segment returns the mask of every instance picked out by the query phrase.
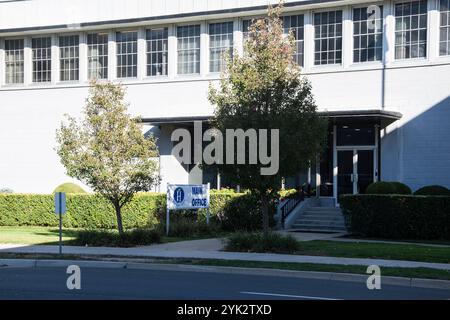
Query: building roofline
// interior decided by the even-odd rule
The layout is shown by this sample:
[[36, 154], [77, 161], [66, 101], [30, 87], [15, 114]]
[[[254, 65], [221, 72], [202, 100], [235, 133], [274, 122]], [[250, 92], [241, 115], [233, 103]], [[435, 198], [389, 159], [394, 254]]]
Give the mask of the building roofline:
[[[240, 7], [234, 8], [213, 10], [207, 11], [190, 12], [157, 16], [156, 16], [110, 20], [86, 22], [71, 24], [64, 24], [41, 26], [34, 26], [19, 28], [14, 28], [0, 29], [0, 35], [10, 33], [14, 33], [32, 31], [70, 30], [77, 29], [82, 29], [92, 27], [96, 27], [123, 24], [144, 23], [154, 21], [161, 21], [175, 19], [179, 19], [200, 16], [209, 16], [225, 14], [230, 14], [240, 12], [247, 12], [263, 10], [267, 10], [267, 5], [260, 5], [256, 6]], [[284, 8], [308, 6], [308, 5], [333, 3], [348, 2], [345, 0], [306, 0], [302, 1], [297, 1], [284, 4]]]
[[[318, 114], [332, 119], [344, 118], [347, 119], [358, 119], [362, 118], [367, 119], [367, 118], [374, 119], [387, 120], [391, 123], [401, 119], [402, 115], [401, 113], [394, 111], [372, 109], [370, 110], [354, 110], [332, 111], [319, 111]], [[161, 124], [170, 124], [187, 123], [197, 121], [209, 121], [213, 116], [202, 115], [204, 116], [192, 116], [170, 117], [165, 117], [143, 118], [140, 120], [144, 123], [152, 124], [156, 125]]]

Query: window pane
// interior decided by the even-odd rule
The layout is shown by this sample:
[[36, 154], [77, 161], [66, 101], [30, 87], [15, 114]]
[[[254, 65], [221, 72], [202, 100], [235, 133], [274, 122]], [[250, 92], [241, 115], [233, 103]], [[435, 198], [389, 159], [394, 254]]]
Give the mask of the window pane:
[[354, 29], [353, 27], [354, 39], [354, 62], [364, 62], [381, 60], [382, 52], [382, 41], [378, 41], [377, 39], [382, 39], [383, 33], [383, 10], [382, 6], [379, 6], [379, 12], [375, 11], [376, 12], [368, 11], [370, 8], [355, 8], [353, 11], [353, 21]]
[[167, 75], [168, 67], [168, 28], [161, 28], [159, 29], [150, 29], [146, 31], [147, 51], [147, 76]]
[[439, 6], [440, 14], [440, 33], [439, 54], [442, 56], [446, 55], [450, 55], [450, 0], [440, 0]]
[[210, 55], [210, 72], [219, 72], [225, 69], [225, 62], [224, 55], [229, 54], [232, 58], [233, 52], [233, 22], [226, 22], [224, 23], [215, 23], [209, 25], [209, 33], [210, 41], [209, 45]]
[[72, 35], [70, 36], [65, 36], [59, 37], [60, 63], [60, 81], [74, 81], [79, 80], [79, 35]]
[[137, 77], [137, 32], [116, 32], [117, 62], [117, 78], [128, 78]]
[[427, 0], [423, 0], [421, 1], [417, 1], [395, 4], [396, 27], [395, 36], [395, 58], [400, 59], [421, 58], [426, 57], [427, 31]]
[[188, 26], [177, 26], [178, 50], [178, 74], [196, 74], [200, 73], [200, 25], [192, 25]]
[[330, 64], [340, 64], [342, 61], [342, 11], [331, 11], [329, 12], [314, 13], [315, 41], [315, 62], [314, 60], [315, 65]]
[[5, 80], [6, 84], [19, 84], [24, 82], [24, 39], [16, 39], [14, 40], [5, 40]]
[[87, 45], [88, 43], [88, 73], [89, 79], [108, 79], [108, 34], [104, 33], [97, 33], [95, 34], [88, 34]]
[[33, 71], [32, 80], [34, 82], [51, 82], [51, 37], [45, 37], [43, 38], [32, 38], [32, 73]]
[[296, 51], [294, 54], [294, 59], [299, 65], [303, 66], [303, 59], [304, 51], [303, 53], [304, 35], [304, 15], [295, 15], [293, 16], [283, 16], [283, 23], [284, 31], [287, 35], [291, 31], [295, 39], [295, 45]]

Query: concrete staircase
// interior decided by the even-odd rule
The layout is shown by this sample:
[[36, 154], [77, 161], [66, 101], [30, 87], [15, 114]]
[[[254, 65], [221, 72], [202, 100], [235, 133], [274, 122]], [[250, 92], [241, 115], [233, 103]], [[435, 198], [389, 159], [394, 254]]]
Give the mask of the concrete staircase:
[[330, 207], [309, 207], [299, 214], [291, 228], [292, 231], [313, 232], [338, 233], [342, 233], [347, 231], [345, 226], [344, 219], [343, 215], [340, 208]]

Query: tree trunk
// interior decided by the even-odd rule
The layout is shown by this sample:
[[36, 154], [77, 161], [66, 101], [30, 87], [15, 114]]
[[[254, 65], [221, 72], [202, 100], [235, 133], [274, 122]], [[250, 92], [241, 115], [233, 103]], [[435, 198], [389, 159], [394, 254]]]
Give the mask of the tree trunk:
[[268, 213], [269, 207], [269, 200], [267, 195], [263, 192], [264, 193], [261, 193], [262, 217], [263, 229], [264, 235], [267, 235], [269, 232], [269, 211]]
[[114, 203], [115, 210], [116, 214], [118, 230], [120, 235], [122, 235], [124, 231], [123, 228], [122, 218], [121, 213], [121, 207], [118, 203]]

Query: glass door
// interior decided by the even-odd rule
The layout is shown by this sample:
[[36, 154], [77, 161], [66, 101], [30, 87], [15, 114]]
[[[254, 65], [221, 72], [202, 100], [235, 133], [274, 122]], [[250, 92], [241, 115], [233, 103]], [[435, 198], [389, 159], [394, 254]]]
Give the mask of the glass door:
[[337, 150], [337, 192], [338, 196], [342, 194], [352, 194], [365, 193], [366, 189], [374, 180], [374, 149], [368, 149], [360, 150], [358, 149], [349, 149], [345, 150]]
[[342, 194], [354, 194], [354, 178], [353, 180], [354, 172], [354, 161], [353, 163], [354, 155], [354, 150], [341, 150], [337, 152], [337, 168], [338, 172], [337, 177], [337, 190], [338, 196]]
[[357, 189], [355, 193], [364, 194], [367, 188], [370, 184], [374, 182], [374, 150], [357, 150], [357, 167], [356, 178]]

